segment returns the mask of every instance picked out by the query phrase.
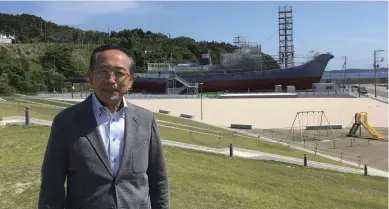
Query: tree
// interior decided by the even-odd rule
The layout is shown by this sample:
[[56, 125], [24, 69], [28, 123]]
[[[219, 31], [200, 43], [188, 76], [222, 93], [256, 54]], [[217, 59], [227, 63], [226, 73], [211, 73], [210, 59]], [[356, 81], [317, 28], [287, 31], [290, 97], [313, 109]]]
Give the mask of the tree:
[[[199, 62], [202, 53], [210, 51], [213, 64], [219, 64], [221, 53], [230, 53], [238, 48], [228, 43], [211, 41], [202, 41], [198, 42], [191, 38], [182, 36], [175, 38], [170, 38], [165, 34], [148, 31], [145, 32], [141, 29], [126, 29], [119, 31], [104, 32], [92, 30], [84, 30], [64, 25], [59, 25], [36, 16], [27, 14], [16, 15], [4, 14], [0, 13], [0, 25], [6, 26], [6, 32], [15, 33], [17, 43], [33, 43], [28, 45], [0, 45], [0, 71], [1, 79], [17, 92], [34, 92], [46, 89], [50, 89], [54, 83], [62, 82], [64, 79], [74, 77], [85, 77], [87, 73], [89, 58], [92, 49], [104, 43], [116, 43], [120, 45], [135, 56], [137, 73], [145, 72], [146, 68], [145, 62], [153, 63], [168, 62]], [[269, 55], [263, 53], [264, 61], [264, 69], [270, 69], [279, 68], [278, 63]], [[71, 34], [69, 40], [65, 40], [66, 43], [56, 43], [56, 40], [50, 35], [54, 32], [62, 32], [65, 34]], [[5, 87], [1, 87], [4, 91]]]
[[15, 93], [15, 89], [11, 86], [10, 87], [9, 82], [8, 75], [6, 73], [2, 73], [1, 75], [0, 73], [0, 95], [8, 96], [13, 94]]

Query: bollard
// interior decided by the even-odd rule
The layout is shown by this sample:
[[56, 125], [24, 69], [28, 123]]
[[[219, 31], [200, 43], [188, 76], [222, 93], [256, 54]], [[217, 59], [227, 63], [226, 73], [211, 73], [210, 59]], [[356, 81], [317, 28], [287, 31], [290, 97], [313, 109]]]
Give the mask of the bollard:
[[364, 168], [364, 176], [367, 176], [367, 165], [365, 163]]
[[230, 145], [230, 157], [234, 156], [233, 155], [233, 147], [231, 143]]
[[258, 134], [257, 138], [258, 136], [257, 143], [258, 147], [260, 144], [260, 135]]
[[30, 125], [30, 111], [28, 107], [25, 107], [25, 125]]
[[190, 145], [192, 142], [192, 127], [190, 127], [189, 134]]
[[307, 166], [307, 157], [305, 153], [304, 156], [304, 166]]

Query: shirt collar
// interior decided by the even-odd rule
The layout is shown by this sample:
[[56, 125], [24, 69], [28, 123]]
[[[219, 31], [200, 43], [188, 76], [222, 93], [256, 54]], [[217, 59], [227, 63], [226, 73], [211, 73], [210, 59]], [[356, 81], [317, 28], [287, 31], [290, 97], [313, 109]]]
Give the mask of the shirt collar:
[[[95, 93], [93, 93], [92, 96], [92, 103], [93, 109], [95, 116], [101, 116], [105, 115], [108, 116], [112, 116], [111, 112], [107, 108], [103, 106], [97, 97]], [[127, 103], [125, 98], [124, 97], [122, 98], [123, 106], [117, 113], [124, 113], [124, 112], [128, 107]]]

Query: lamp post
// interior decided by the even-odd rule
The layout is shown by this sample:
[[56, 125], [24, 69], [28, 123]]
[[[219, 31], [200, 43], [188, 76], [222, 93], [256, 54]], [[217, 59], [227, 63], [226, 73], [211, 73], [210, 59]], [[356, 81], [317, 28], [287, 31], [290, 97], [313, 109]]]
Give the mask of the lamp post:
[[360, 91], [360, 72], [358, 72], [358, 90], [359, 98], [361, 94]]
[[203, 83], [199, 83], [200, 87], [200, 94], [201, 108], [201, 120], [203, 120], [203, 109], [202, 94], [202, 87]]
[[377, 73], [376, 75], [377, 71], [377, 67], [380, 65], [377, 66], [377, 54], [378, 52], [382, 52], [385, 50], [380, 49], [378, 50], [374, 50], [374, 69], [375, 85], [374, 91], [375, 93], [375, 97], [377, 97]]

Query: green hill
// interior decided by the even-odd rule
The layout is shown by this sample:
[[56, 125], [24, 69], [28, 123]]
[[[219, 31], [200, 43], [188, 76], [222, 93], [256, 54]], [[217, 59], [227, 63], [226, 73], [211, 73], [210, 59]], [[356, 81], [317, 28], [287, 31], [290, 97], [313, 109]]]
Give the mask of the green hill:
[[[66, 78], [78, 76], [86, 76], [89, 57], [91, 50], [97, 46], [106, 43], [115, 43], [119, 44], [134, 55], [136, 59], [137, 72], [144, 72], [146, 60], [152, 63], [159, 63], [167, 61], [178, 62], [199, 61], [200, 54], [205, 51], [210, 51], [214, 65], [220, 63], [220, 54], [233, 52], [237, 47], [228, 43], [224, 43], [203, 41], [195, 41], [194, 39], [187, 37], [170, 38], [165, 34], [148, 31], [145, 32], [141, 29], [123, 30], [118, 32], [114, 31], [109, 33], [90, 30], [86, 31], [76, 28], [64, 25], [58, 25], [36, 16], [27, 14], [17, 15], [13, 15], [0, 13], [0, 25], [4, 30], [0, 32], [5, 32], [15, 36], [15, 43], [7, 45], [0, 45], [0, 52], [2, 56], [0, 58], [0, 94], [9, 94], [14, 92], [25, 93], [34, 93], [38, 91], [51, 91], [53, 84], [62, 82]], [[269, 55], [264, 54], [265, 60], [273, 60]]]

